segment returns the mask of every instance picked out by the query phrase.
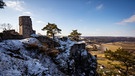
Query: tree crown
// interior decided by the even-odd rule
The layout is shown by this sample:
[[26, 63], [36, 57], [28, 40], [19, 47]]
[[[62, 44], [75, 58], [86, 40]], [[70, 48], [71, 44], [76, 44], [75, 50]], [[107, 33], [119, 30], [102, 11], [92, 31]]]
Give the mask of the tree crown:
[[52, 37], [53, 35], [53, 38], [55, 34], [60, 33], [61, 33], [61, 29], [58, 28], [56, 24], [52, 23], [53, 24], [49, 23], [41, 30], [45, 31], [46, 29], [47, 33], [47, 36], [51, 36]]
[[79, 41], [81, 34], [82, 33], [80, 33], [76, 30], [72, 30], [72, 33], [71, 31], [70, 35], [67, 36], [71, 38], [70, 39], [75, 41]]
[[5, 2], [2, 1], [4, 0], [0, 0], [0, 8], [4, 8], [4, 6], [6, 6]]

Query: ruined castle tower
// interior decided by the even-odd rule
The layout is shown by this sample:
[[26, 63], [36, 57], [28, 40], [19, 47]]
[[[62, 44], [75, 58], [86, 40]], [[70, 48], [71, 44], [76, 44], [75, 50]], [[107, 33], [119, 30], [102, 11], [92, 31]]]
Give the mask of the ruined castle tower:
[[35, 33], [35, 32], [32, 28], [32, 22], [30, 16], [20, 16], [19, 19], [19, 34], [23, 36], [23, 38], [27, 38], [31, 36], [30, 35]]

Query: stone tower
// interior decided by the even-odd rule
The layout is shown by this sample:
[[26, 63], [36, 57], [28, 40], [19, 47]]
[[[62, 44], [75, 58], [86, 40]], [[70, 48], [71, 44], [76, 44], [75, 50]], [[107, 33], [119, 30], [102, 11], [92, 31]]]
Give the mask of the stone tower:
[[20, 16], [19, 19], [19, 34], [23, 36], [23, 38], [27, 38], [31, 36], [30, 35], [35, 33], [35, 32], [32, 28], [32, 22], [30, 16]]

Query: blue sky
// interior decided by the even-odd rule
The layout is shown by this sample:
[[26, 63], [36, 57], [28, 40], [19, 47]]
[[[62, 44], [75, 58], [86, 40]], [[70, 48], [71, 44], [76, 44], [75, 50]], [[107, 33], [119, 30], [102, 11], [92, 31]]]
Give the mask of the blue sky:
[[0, 9], [0, 24], [5, 23], [10, 23], [17, 32], [19, 27], [18, 21], [18, 17], [21, 16], [25, 15], [27, 16], [31, 16], [33, 25], [33, 29], [36, 30], [37, 33], [46, 34], [45, 32], [41, 30], [48, 22], [57, 24], [57, 25], [62, 31], [60, 35], [69, 35], [69, 33], [73, 30], [77, 29], [83, 36], [131, 36], [135, 37], [135, 0], [3, 0], [5, 1], [7, 5], [5, 8], [6, 9]]

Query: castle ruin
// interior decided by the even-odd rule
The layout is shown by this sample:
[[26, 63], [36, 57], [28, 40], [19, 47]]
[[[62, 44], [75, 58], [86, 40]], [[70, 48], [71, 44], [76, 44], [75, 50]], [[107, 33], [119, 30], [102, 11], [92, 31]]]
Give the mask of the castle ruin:
[[35, 34], [35, 32], [32, 28], [32, 22], [30, 16], [20, 16], [19, 19], [19, 34], [23, 36], [23, 38], [27, 38], [30, 37], [31, 34]]

